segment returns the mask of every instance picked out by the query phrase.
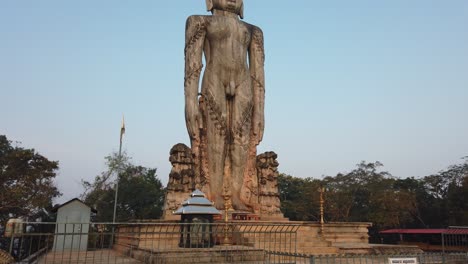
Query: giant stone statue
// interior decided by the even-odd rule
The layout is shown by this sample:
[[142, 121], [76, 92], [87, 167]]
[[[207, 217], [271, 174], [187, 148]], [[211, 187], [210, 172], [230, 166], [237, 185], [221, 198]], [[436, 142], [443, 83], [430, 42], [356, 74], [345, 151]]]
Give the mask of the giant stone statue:
[[[236, 210], [254, 212], [259, 211], [258, 198], [258, 182], [256, 168], [256, 148], [262, 139], [264, 130], [264, 52], [262, 31], [257, 27], [239, 20], [243, 17], [243, 0], [206, 0], [207, 8], [213, 14], [208, 16], [189, 16], [186, 25], [185, 64], [185, 110], [186, 122], [194, 158], [197, 185], [217, 207], [223, 209], [226, 201]], [[201, 87], [199, 87], [203, 57], [206, 64], [201, 81]]]
[[[278, 173], [277, 155], [271, 151], [257, 156], [257, 146], [262, 139], [264, 128], [264, 104], [265, 90], [263, 32], [257, 27], [239, 20], [243, 17], [243, 0], [206, 0], [207, 8], [213, 14], [209, 16], [191, 16], [187, 19], [186, 28], [185, 59], [185, 107], [186, 123], [191, 143], [191, 148], [181, 144], [175, 145], [170, 153], [170, 160], [173, 167], [169, 176], [163, 216], [164, 220], [177, 220], [172, 212], [182, 204], [192, 190], [201, 189], [219, 210], [226, 209], [257, 214], [263, 220], [284, 220], [280, 207], [277, 179]], [[202, 76], [203, 60], [206, 65]]]

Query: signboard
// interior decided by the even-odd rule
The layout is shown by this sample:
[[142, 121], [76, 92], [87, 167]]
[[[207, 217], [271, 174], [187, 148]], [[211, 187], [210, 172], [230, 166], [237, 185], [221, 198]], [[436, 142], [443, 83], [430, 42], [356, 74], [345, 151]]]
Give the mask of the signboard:
[[418, 264], [418, 262], [417, 258], [413, 257], [411, 258], [389, 258], [388, 264]]

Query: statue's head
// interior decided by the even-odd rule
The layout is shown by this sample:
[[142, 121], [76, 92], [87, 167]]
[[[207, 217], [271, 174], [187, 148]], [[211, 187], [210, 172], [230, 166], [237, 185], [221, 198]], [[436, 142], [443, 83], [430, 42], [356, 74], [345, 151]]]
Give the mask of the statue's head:
[[243, 19], [244, 17], [244, 11], [243, 0], [206, 0], [207, 8], [208, 11], [212, 11], [215, 9], [226, 11], [234, 13], [238, 15]]

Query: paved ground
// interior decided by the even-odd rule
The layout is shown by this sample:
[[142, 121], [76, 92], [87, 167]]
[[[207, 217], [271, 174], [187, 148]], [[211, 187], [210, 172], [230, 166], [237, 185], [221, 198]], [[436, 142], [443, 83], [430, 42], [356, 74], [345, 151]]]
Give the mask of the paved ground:
[[114, 250], [97, 250], [95, 251], [74, 251], [54, 252], [50, 252], [45, 255], [41, 257], [37, 263], [42, 264], [68, 264], [83, 264], [87, 263], [92, 264], [107, 264], [114, 263], [137, 264], [143, 263], [134, 259], [117, 254]]

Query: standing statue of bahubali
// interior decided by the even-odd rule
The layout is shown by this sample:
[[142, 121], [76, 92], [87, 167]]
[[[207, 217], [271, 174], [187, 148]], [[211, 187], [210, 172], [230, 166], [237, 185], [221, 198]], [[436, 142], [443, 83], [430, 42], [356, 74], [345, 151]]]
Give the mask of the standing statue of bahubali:
[[[194, 158], [197, 185], [215, 205], [219, 209], [223, 209], [226, 199], [236, 211], [258, 212], [258, 182], [256, 170], [256, 147], [262, 139], [264, 130], [264, 57], [263, 32], [257, 27], [243, 22], [238, 18], [243, 18], [243, 0], [206, 0], [207, 8], [213, 14], [208, 16], [191, 16], [187, 19], [186, 28], [185, 59], [185, 108], [186, 122]], [[201, 88], [199, 88], [200, 76], [203, 68], [202, 60], [204, 54], [206, 65], [202, 79]]]

